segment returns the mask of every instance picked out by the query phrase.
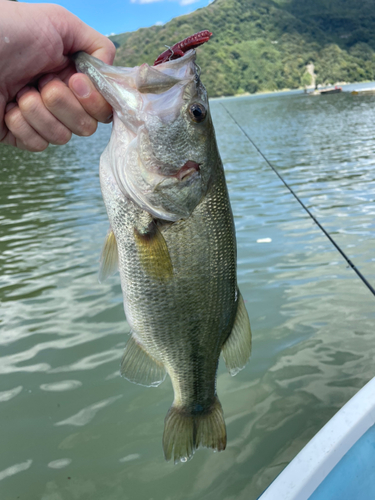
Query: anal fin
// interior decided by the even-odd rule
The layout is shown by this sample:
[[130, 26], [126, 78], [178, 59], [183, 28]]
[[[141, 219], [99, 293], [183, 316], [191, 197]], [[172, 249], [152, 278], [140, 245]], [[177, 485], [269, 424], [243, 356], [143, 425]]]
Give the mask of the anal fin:
[[149, 387], [156, 387], [162, 383], [166, 376], [166, 371], [164, 365], [152, 358], [136, 340], [131, 336], [125, 348], [124, 354], [121, 363], [121, 374], [128, 380], [134, 383]]
[[102, 251], [100, 260], [99, 281], [101, 283], [105, 281], [105, 279], [115, 273], [118, 269], [118, 251], [116, 239], [112, 229], [110, 229], [106, 237], [104, 245]]
[[251, 331], [249, 317], [241, 294], [238, 291], [238, 306], [235, 321], [230, 335], [224, 344], [222, 350], [224, 360], [228, 370], [232, 376], [235, 376], [238, 372], [244, 368], [251, 354]]

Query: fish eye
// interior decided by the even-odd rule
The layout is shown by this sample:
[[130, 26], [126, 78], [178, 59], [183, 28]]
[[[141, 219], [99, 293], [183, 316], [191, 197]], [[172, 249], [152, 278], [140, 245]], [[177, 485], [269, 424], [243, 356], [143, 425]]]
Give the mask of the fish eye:
[[202, 104], [198, 103], [195, 103], [191, 105], [190, 104], [189, 111], [190, 116], [194, 122], [198, 123], [202, 122], [205, 118], [207, 114], [207, 110], [206, 109]]

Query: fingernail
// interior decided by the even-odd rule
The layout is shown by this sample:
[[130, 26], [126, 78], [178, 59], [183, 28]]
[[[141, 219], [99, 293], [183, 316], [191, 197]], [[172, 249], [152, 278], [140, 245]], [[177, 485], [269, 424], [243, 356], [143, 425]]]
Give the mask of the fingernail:
[[31, 87], [30, 86], [26, 86], [24, 87], [18, 92], [16, 96], [16, 100], [18, 101], [21, 97], [23, 95], [27, 92], [31, 90]]
[[38, 85], [39, 90], [43, 90], [42, 89], [44, 86], [55, 78], [55, 75], [53, 74], [49, 74], [44, 76], [39, 80]]
[[76, 77], [71, 80], [71, 81], [70, 85], [73, 91], [76, 95], [77, 97], [82, 98], [86, 98], [90, 95], [92, 91], [92, 87], [86, 79], [80, 77]]
[[104, 122], [105, 123], [110, 123], [113, 119], [113, 113], [111, 112], [109, 116], [108, 114], [108, 116]]

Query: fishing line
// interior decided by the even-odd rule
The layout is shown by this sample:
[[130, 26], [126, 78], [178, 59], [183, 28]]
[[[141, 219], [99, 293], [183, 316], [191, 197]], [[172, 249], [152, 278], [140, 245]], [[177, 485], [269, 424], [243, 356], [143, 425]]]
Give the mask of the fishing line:
[[250, 142], [261, 156], [271, 168], [290, 192], [300, 204], [307, 213], [316, 224], [339, 252], [346, 261], [351, 269], [355, 271], [358, 276], [371, 292], [375, 297], [375, 290], [367, 280], [347, 256], [345, 253], [335, 241], [314, 216], [290, 186], [283, 178], [276, 168], [274, 167], [262, 152], [243, 128], [237, 121], [234, 117], [222, 103], [220, 103], [222, 106], [245, 136]]

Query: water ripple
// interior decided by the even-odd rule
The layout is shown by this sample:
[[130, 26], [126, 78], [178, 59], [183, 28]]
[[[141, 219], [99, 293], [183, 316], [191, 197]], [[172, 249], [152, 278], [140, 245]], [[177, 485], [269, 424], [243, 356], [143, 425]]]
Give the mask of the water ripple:
[[77, 389], [78, 388], [82, 386], [82, 382], [81, 382], [77, 380], [64, 380], [54, 383], [42, 384], [41, 383], [40, 388], [45, 391], [51, 391], [58, 392]]
[[0, 402], [3, 402], [8, 401], [15, 397], [16, 396], [22, 391], [23, 387], [24, 386], [18, 386], [8, 391], [4, 391], [0, 392]]
[[110, 405], [114, 402], [122, 397], [122, 395], [117, 396], [113, 397], [107, 399], [91, 405], [83, 409], [76, 414], [64, 420], [55, 423], [55, 426], [71, 425], [74, 426], [83, 426], [89, 423], [94, 418], [98, 411]]
[[12, 476], [20, 472], [27, 470], [32, 464], [33, 460], [29, 459], [27, 461], [13, 465], [2, 471], [0, 471], [0, 481], [10, 476]]
[[64, 468], [69, 465], [72, 461], [71, 459], [67, 458], [65, 459], [60, 459], [52, 461], [49, 464], [48, 462], [48, 467], [52, 468], [53, 469], [60, 469]]

